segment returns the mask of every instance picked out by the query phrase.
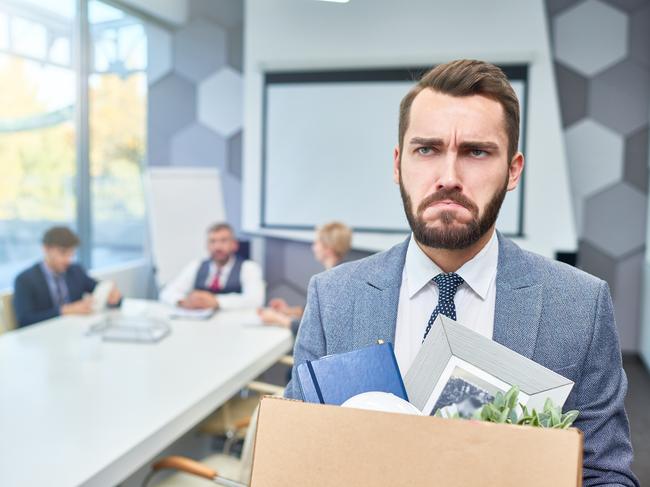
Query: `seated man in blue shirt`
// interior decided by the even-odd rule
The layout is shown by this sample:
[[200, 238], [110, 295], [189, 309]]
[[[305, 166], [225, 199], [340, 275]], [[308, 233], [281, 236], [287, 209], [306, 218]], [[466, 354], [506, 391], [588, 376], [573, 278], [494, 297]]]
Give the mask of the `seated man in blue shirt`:
[[[80, 242], [78, 237], [67, 227], [52, 227], [45, 233], [42, 241], [44, 257], [42, 261], [35, 264], [17, 276], [14, 285], [14, 306], [19, 328], [61, 315], [78, 314], [90, 314], [93, 310], [92, 298], [87, 294], [93, 292], [97, 283], [80, 265], [72, 263], [76, 249]], [[121, 300], [120, 292], [115, 286], [108, 297], [108, 306], [118, 306]]]

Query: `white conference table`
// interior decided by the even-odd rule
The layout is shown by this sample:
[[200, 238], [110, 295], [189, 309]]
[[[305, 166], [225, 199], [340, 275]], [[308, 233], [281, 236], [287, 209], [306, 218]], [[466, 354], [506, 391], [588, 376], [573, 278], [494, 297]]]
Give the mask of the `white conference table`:
[[[269, 367], [292, 348], [292, 337], [288, 330], [258, 325], [254, 311], [218, 312], [208, 321], [170, 320], [172, 333], [157, 344], [144, 344], [102, 341], [98, 335], [86, 335], [91, 324], [99, 322], [100, 316], [59, 318], [1, 335], [0, 340], [0, 487], [58, 486], [112, 486], [122, 481]], [[167, 314], [167, 309], [154, 302], [126, 300], [123, 307], [125, 314]]]

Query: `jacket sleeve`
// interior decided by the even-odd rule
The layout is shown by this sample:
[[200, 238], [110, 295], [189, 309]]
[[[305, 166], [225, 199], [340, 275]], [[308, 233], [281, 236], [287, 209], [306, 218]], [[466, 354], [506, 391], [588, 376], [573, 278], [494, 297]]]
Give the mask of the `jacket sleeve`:
[[591, 341], [586, 357], [581, 379], [577, 385], [575, 408], [581, 413], [574, 425], [583, 431], [585, 440], [584, 447], [583, 486], [640, 486], [631, 469], [633, 454], [630, 438], [628, 421], [624, 407], [624, 399], [627, 388], [627, 379], [623, 369], [611, 298], [608, 285], [602, 281], [598, 294]]
[[306, 307], [299, 327], [294, 349], [294, 365], [292, 371], [292, 378], [285, 390], [285, 397], [303, 400], [301, 391], [297, 381], [297, 366], [307, 360], [313, 360], [326, 355], [326, 343], [323, 325], [321, 321], [319, 297], [318, 290], [318, 276], [313, 276], [309, 282]]
[[84, 293], [92, 293], [97, 285], [97, 281], [89, 275], [83, 267], [78, 266], [78, 270], [80, 278], [82, 285], [82, 297]]
[[193, 289], [196, 275], [200, 266], [200, 260], [195, 260], [186, 265], [182, 270], [181, 273], [165, 285], [160, 291], [159, 296], [159, 300], [172, 306], [176, 306], [180, 300], [184, 299]]
[[14, 284], [14, 292], [13, 301], [18, 327], [22, 327], [59, 316], [60, 312], [59, 307], [53, 307], [42, 310], [38, 310], [38, 305], [33, 283], [27, 274], [22, 274], [17, 277]]

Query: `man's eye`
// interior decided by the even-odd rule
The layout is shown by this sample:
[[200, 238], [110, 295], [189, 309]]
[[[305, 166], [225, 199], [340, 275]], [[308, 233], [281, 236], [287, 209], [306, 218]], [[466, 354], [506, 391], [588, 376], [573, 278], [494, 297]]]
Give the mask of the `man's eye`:
[[472, 149], [470, 152], [470, 154], [474, 157], [478, 157], [478, 158], [487, 156], [488, 154], [485, 150], [479, 149]]
[[421, 155], [428, 155], [432, 153], [432, 148], [430, 147], [420, 147], [417, 149], [417, 153], [418, 153]]

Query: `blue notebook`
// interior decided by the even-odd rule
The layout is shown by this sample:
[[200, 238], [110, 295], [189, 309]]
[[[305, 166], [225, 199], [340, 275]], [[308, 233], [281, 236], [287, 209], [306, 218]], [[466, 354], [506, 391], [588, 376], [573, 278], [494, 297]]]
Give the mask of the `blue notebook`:
[[391, 393], [403, 399], [409, 401], [391, 343], [384, 343], [367, 347], [346, 353], [326, 356], [320, 359], [312, 361], [307, 361], [297, 367], [297, 379], [305, 402], [339, 405], [351, 397], [364, 392], [377, 391]]

